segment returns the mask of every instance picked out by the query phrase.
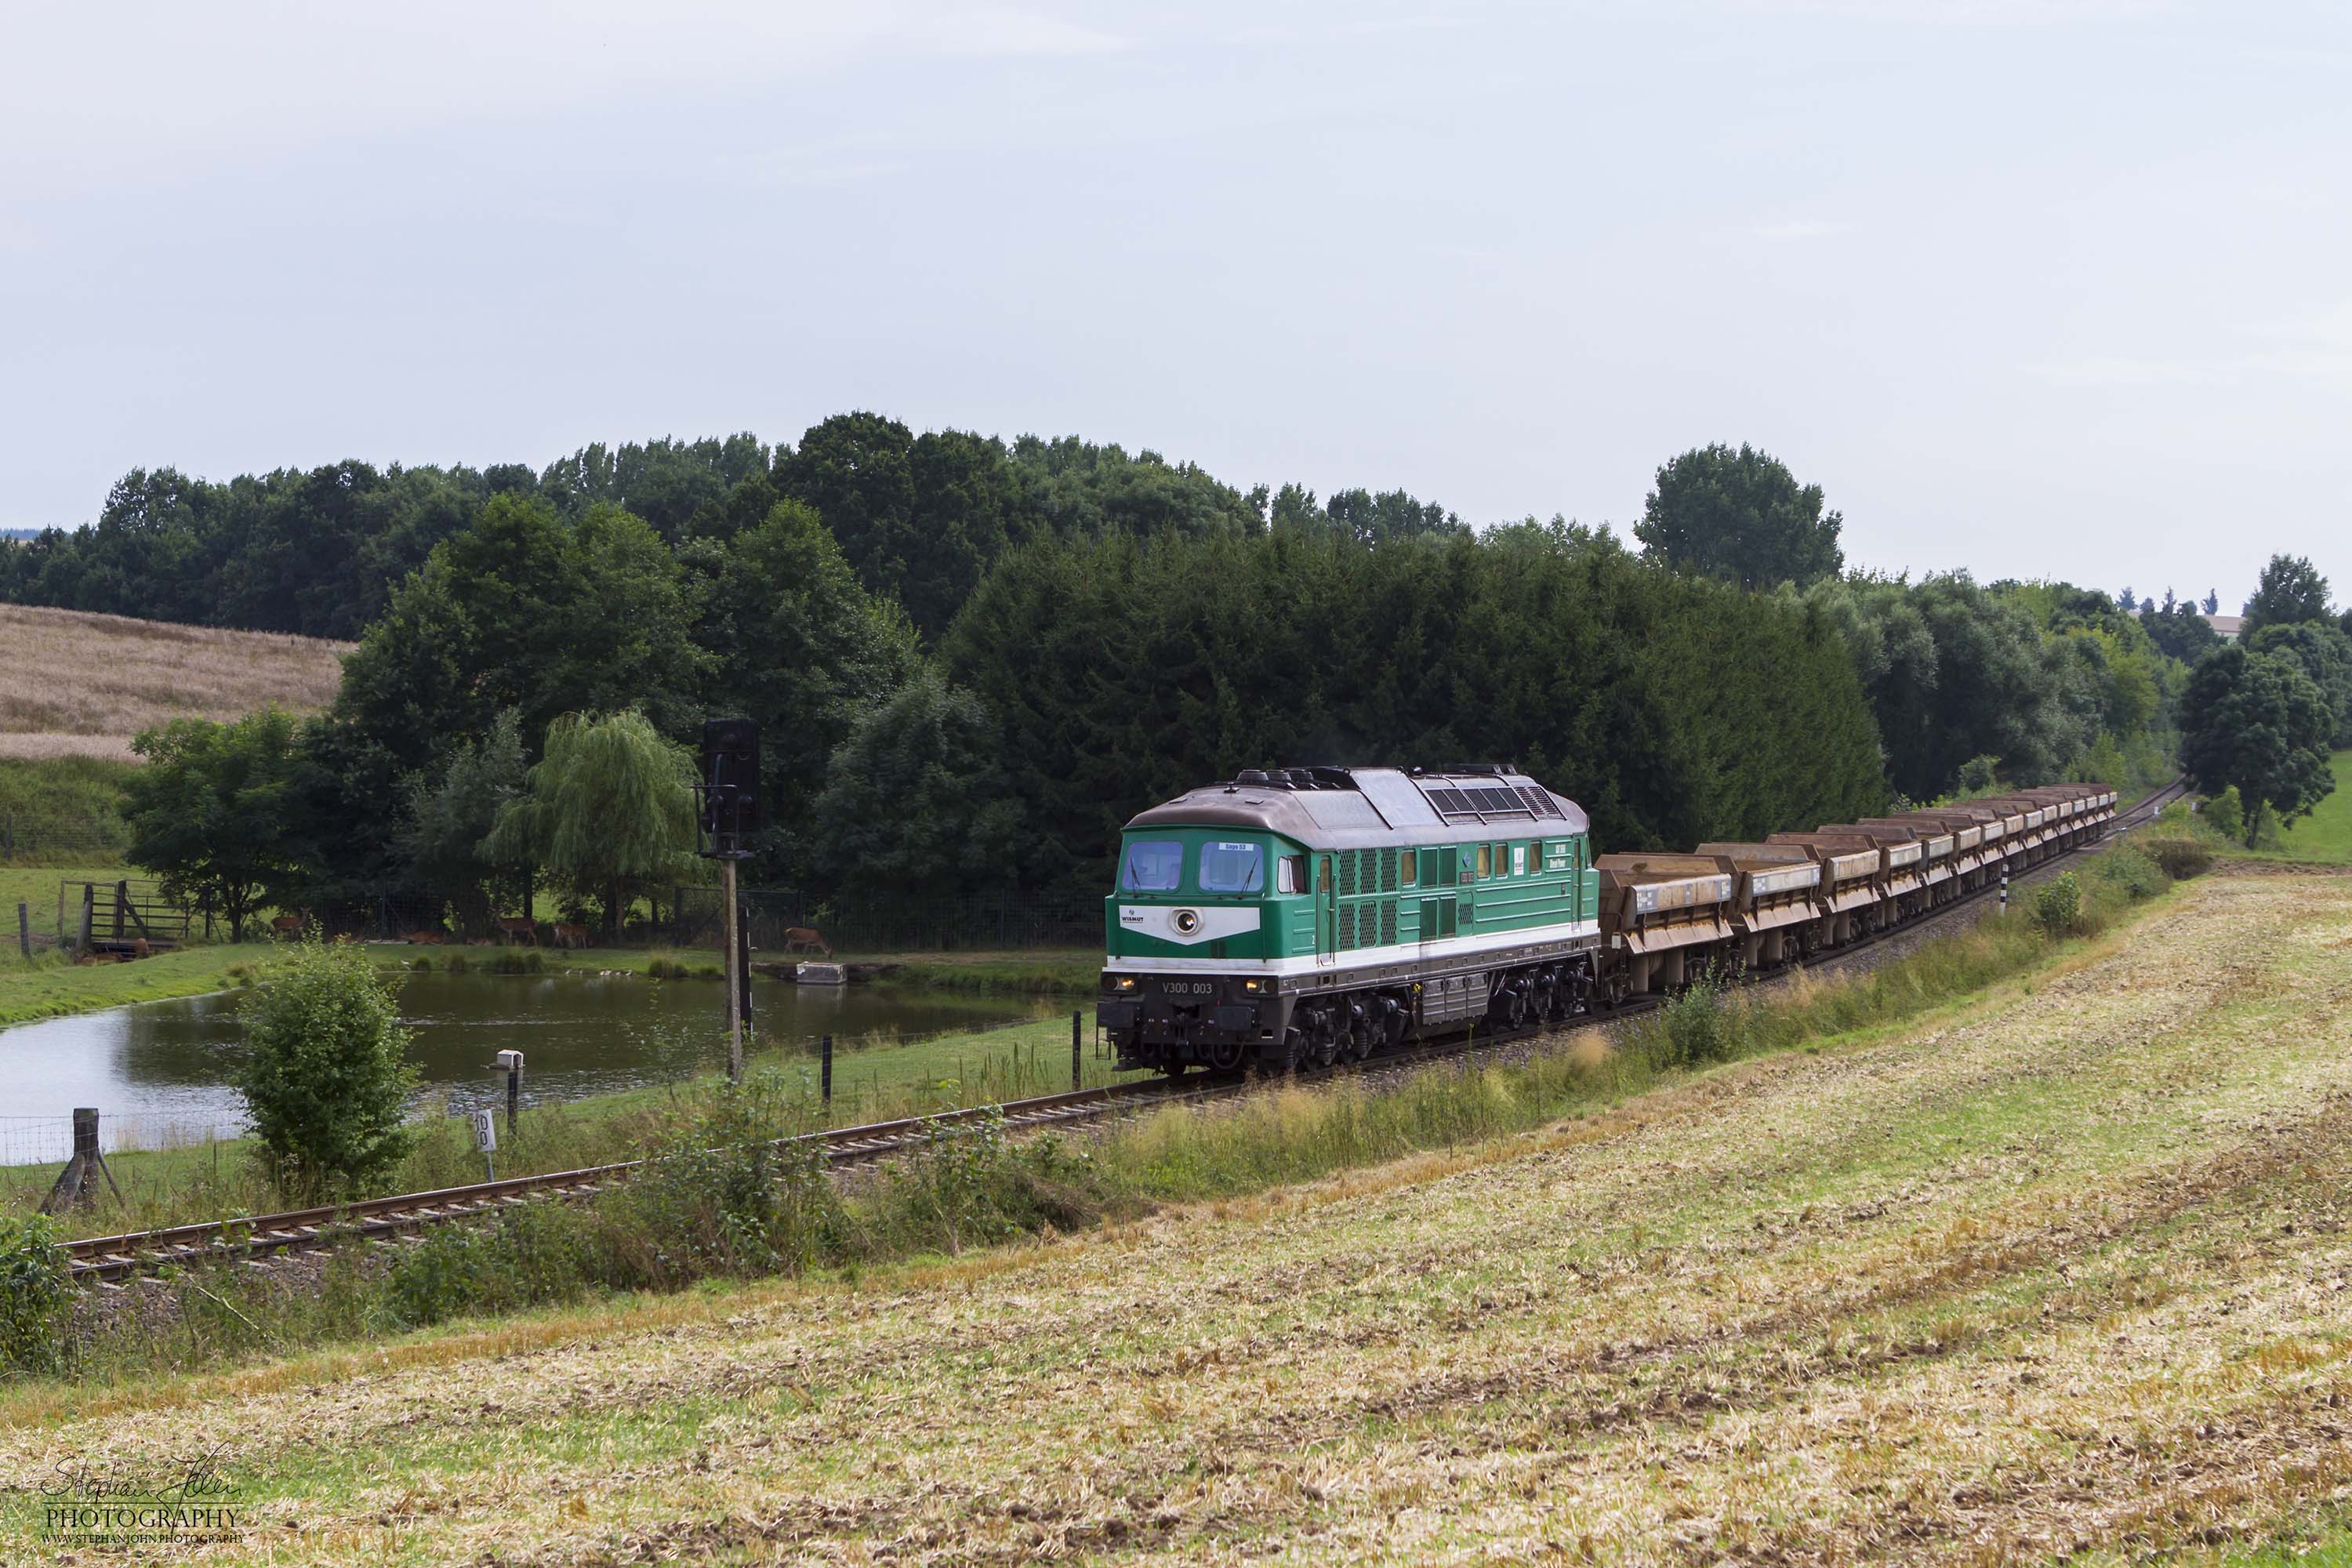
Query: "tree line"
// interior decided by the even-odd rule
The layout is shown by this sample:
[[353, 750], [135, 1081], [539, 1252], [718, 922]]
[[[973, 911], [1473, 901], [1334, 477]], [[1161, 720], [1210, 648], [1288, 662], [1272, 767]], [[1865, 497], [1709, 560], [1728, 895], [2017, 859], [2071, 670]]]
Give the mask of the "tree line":
[[999, 553], [1035, 539], [1131, 532], [1256, 531], [1276, 522], [1363, 539], [1463, 529], [1454, 514], [1400, 491], [1342, 490], [1321, 501], [1300, 485], [1238, 490], [1190, 464], [1072, 437], [1010, 441], [952, 429], [915, 435], [901, 422], [861, 411], [835, 416], [806, 430], [798, 445], [770, 446], [754, 436], [589, 446], [537, 471], [526, 465], [377, 467], [358, 460], [211, 482], [168, 469], [135, 469], [115, 483], [90, 527], [44, 529], [0, 558], [0, 600], [172, 621], [352, 640], [386, 610], [393, 589], [499, 497], [542, 500], [569, 523], [604, 507], [631, 512], [671, 549], [729, 540], [790, 500], [819, 513], [867, 592], [895, 600], [919, 629], [936, 635]]
[[[542, 869], [580, 906], [606, 910], [656, 876], [555, 856], [556, 816], [523, 837], [515, 808], [566, 726], [635, 715], [661, 744], [688, 742], [705, 718], [740, 712], [763, 726], [768, 818], [753, 875], [824, 892], [1097, 891], [1118, 823], [1147, 803], [1242, 767], [1330, 761], [1517, 762], [1586, 804], [1604, 845], [1664, 847], [1843, 818], [1973, 785], [2162, 770], [2187, 673], [2139, 618], [2103, 595], [2057, 584], [1849, 575], [1823, 494], [1754, 447], [1703, 447], [1664, 465], [1631, 540], [1559, 519], [1469, 530], [1454, 513], [1400, 492], [1230, 487], [1192, 466], [1074, 440], [1001, 440], [848, 414], [772, 449], [750, 437], [588, 448], [546, 468], [340, 470], [201, 484], [173, 476], [128, 476], [96, 529], [21, 548], [10, 595], [92, 594], [78, 606], [358, 635], [331, 709], [271, 727], [275, 882], [316, 903], [408, 888], [446, 900], [467, 923], [509, 906]], [[359, 519], [378, 553], [248, 561], [263, 516], [295, 531], [323, 493]], [[209, 571], [273, 570], [285, 588], [214, 603], [155, 576], [160, 557]]]

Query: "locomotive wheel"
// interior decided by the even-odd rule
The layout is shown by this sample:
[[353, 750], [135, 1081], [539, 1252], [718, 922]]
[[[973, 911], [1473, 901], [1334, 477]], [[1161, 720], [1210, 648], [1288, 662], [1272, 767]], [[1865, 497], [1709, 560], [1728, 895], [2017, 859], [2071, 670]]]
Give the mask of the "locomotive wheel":
[[[1240, 1066], [1246, 1048], [1242, 1041], [1218, 1041], [1212, 1044], [1210, 1050], [1210, 1067], [1216, 1071], [1231, 1071]], [[1171, 1072], [1170, 1077], [1179, 1076], [1177, 1072]]]
[[1327, 1016], [1318, 1020], [1310, 1039], [1313, 1065], [1325, 1069], [1332, 1067], [1338, 1058], [1341, 1045], [1341, 1039], [1338, 1025]]

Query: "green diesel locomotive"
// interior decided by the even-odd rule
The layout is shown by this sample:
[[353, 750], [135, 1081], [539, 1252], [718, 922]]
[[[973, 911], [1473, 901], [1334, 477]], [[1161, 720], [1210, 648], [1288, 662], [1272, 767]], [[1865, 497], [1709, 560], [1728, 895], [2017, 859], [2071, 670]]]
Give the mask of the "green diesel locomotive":
[[1123, 830], [1117, 888], [1106, 901], [1107, 962], [1097, 1015], [1126, 1068], [1288, 1070], [1365, 1057], [1416, 1036], [1457, 1030], [1491, 1018], [1503, 1026], [1568, 1016], [1585, 1005], [1596, 986], [1600, 891], [1582, 810], [1508, 767], [1465, 767], [1438, 771], [1326, 766], [1245, 772], [1139, 814]]

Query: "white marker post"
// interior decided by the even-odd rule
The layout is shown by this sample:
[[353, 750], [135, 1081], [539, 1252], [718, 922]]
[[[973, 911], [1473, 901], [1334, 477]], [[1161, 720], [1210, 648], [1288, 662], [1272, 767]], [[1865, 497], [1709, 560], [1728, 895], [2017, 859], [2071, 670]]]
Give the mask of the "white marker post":
[[487, 1181], [496, 1181], [493, 1157], [497, 1143], [495, 1113], [488, 1109], [475, 1110], [471, 1116], [476, 1147], [485, 1159]]

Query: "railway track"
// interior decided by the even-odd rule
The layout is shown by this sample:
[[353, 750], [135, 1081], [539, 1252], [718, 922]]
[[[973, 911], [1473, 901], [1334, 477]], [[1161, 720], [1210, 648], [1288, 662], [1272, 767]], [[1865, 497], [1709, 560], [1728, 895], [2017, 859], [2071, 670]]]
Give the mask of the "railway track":
[[[242, 1261], [260, 1266], [269, 1254], [313, 1250], [352, 1240], [389, 1243], [438, 1224], [480, 1218], [534, 1200], [589, 1198], [628, 1178], [644, 1162], [635, 1161], [284, 1213], [87, 1238], [62, 1244], [76, 1284], [118, 1289], [120, 1280], [169, 1267]], [[1008, 1131], [1027, 1135], [1180, 1102], [1235, 1098], [1262, 1089], [1261, 1079], [1236, 1076], [1132, 1082], [929, 1115], [794, 1135], [779, 1142], [819, 1144], [828, 1166], [849, 1169], [918, 1150], [961, 1128], [993, 1121]], [[1327, 1070], [1375, 1083], [1450, 1060], [1508, 1050], [1549, 1035], [1630, 1023], [1664, 1005], [1662, 997], [1631, 1000], [1602, 1015], [1494, 1031]], [[1990, 885], [1902, 927], [1852, 942], [1814, 961], [1812, 969], [1832, 969], [1862, 958], [1885, 942], [1924, 935], [1949, 917], [1998, 894]], [[2105, 837], [2031, 867], [2037, 878], [2113, 837], [2145, 825], [2188, 789], [2177, 779], [2116, 815]]]

